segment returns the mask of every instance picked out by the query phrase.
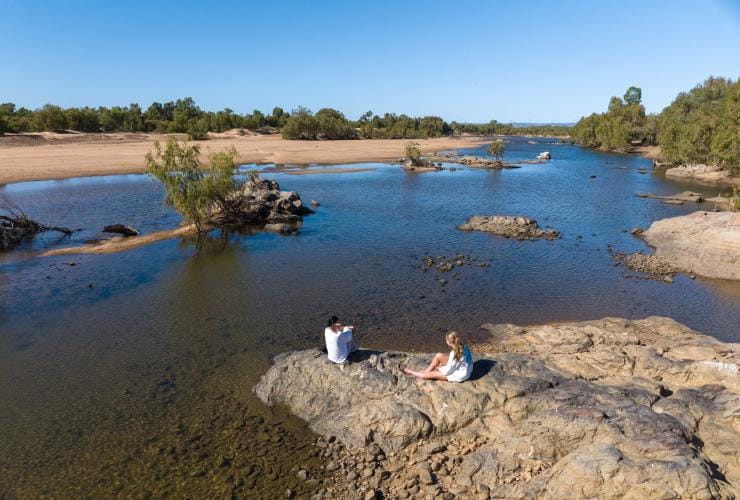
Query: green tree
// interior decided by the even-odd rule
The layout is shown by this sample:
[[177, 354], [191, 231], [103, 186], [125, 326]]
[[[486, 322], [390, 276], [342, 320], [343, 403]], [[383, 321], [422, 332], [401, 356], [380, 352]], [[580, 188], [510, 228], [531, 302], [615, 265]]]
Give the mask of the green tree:
[[623, 99], [626, 104], [641, 104], [641, 88], [632, 86], [627, 89], [624, 95]]
[[228, 204], [229, 196], [242, 186], [244, 181], [237, 179], [235, 163], [237, 152], [233, 147], [224, 151], [211, 154], [207, 165], [203, 165], [199, 160], [200, 148], [196, 145], [179, 144], [175, 139], [170, 139], [163, 150], [159, 142], [154, 142], [154, 151], [146, 154], [146, 172], [164, 185], [165, 191], [165, 201], [181, 214], [185, 223], [194, 224], [199, 232], [207, 231], [208, 221], [212, 214], [220, 212]]
[[404, 145], [405, 159], [411, 162], [412, 165], [419, 165], [421, 158], [421, 150], [419, 144], [415, 142], [408, 142]]
[[501, 161], [504, 153], [505, 148], [503, 140], [497, 140], [488, 145], [488, 151], [487, 149], [489, 155], [493, 157], [498, 161]]
[[711, 77], [688, 92], [680, 93], [672, 103], [661, 112], [658, 118], [658, 138], [664, 158], [669, 162], [675, 164], [706, 163], [716, 165], [740, 174], [740, 134], [737, 129], [740, 125], [740, 80], [733, 81], [729, 79]]
[[314, 140], [318, 138], [318, 122], [309, 109], [303, 107], [299, 107], [291, 113], [290, 117], [286, 122], [282, 130], [282, 137], [285, 139], [297, 139]]
[[67, 119], [61, 107], [51, 104], [47, 104], [33, 114], [31, 125], [34, 131], [43, 131], [62, 130], [67, 128]]
[[357, 134], [354, 128], [340, 111], [330, 108], [323, 108], [316, 113], [314, 117], [316, 121], [317, 135], [319, 138], [332, 140], [345, 139], [353, 139], [357, 138]]

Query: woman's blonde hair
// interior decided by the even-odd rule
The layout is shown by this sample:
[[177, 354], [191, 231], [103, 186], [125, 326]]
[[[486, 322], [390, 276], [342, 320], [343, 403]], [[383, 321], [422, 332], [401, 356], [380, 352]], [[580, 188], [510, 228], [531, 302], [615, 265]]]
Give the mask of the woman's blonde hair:
[[463, 342], [459, 334], [455, 331], [450, 331], [446, 336], [452, 345], [453, 351], [453, 358], [457, 361], [463, 358], [463, 353], [464, 347]]

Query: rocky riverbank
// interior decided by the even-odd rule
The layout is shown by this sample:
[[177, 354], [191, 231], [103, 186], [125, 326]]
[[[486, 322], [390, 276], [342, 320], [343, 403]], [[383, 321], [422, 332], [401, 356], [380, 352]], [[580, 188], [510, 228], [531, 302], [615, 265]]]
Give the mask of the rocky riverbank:
[[642, 235], [646, 242], [655, 249], [655, 254], [676, 268], [705, 277], [727, 279], [740, 279], [740, 212], [709, 212], [699, 211], [688, 215], [659, 220], [653, 223]]
[[730, 171], [722, 169], [718, 166], [699, 164], [689, 164], [668, 168], [665, 173], [666, 177], [677, 178], [710, 183], [733, 184], [740, 184], [740, 179], [732, 176]]
[[695, 332], [669, 318], [653, 317], [636, 321], [613, 318], [577, 323], [523, 327], [511, 325], [482, 325], [490, 334], [490, 342], [477, 346], [472, 380], [461, 384], [425, 381], [402, 375], [397, 368], [399, 361], [418, 368], [429, 360], [429, 355], [363, 351], [345, 368], [332, 364], [319, 349], [281, 354], [253, 391], [267, 405], [284, 404], [323, 437], [318, 442], [325, 463], [322, 470], [301, 469], [297, 473], [305, 482], [327, 473], [334, 477], [315, 481], [316, 497], [391, 498], [613, 497], [648, 498], [727, 498], [740, 493], [740, 427], [740, 345], [723, 343]]

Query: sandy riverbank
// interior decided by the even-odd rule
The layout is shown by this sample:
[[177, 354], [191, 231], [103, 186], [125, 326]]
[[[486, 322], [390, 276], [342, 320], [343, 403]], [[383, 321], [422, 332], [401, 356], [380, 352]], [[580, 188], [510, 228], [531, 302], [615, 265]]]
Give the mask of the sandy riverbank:
[[[144, 172], [144, 155], [151, 150], [154, 141], [166, 142], [167, 135], [157, 134], [54, 134], [45, 133], [0, 137], [0, 184], [23, 181]], [[239, 161], [243, 163], [321, 164], [339, 164], [396, 160], [403, 155], [405, 140], [397, 139], [350, 140], [340, 141], [287, 141], [276, 135], [251, 135], [213, 138], [207, 141], [192, 141], [200, 145], [204, 158], [210, 153], [234, 146], [239, 154]], [[482, 140], [476, 137], [446, 138], [416, 140], [424, 153], [454, 148], [472, 147]]]

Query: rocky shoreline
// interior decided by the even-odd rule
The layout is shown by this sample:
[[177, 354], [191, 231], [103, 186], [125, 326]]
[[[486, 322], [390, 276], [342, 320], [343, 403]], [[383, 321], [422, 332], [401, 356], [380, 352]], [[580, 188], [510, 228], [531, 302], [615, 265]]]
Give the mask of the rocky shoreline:
[[677, 178], [710, 183], [725, 184], [740, 184], [740, 179], [732, 176], [730, 171], [722, 169], [718, 166], [699, 164], [690, 164], [688, 165], [683, 165], [667, 168], [665, 172], [666, 177]]
[[663, 259], [676, 268], [691, 273], [711, 278], [740, 280], [740, 212], [710, 212], [698, 211], [688, 215], [664, 219], [656, 221], [641, 235], [650, 246], [655, 248], [655, 255]]
[[731, 498], [740, 492], [740, 427], [740, 346], [704, 336], [668, 318], [654, 317], [633, 321], [616, 318], [542, 326], [483, 325], [491, 340], [474, 347], [476, 362], [472, 380], [461, 384], [425, 381], [400, 374], [398, 362], [420, 367], [429, 356], [395, 352], [362, 351], [345, 368], [332, 364], [319, 349], [281, 353], [253, 391], [267, 405], [283, 404], [322, 436], [317, 442], [324, 465], [318, 471], [296, 464], [298, 478], [315, 486], [313, 498], [477, 498], [530, 497]]

